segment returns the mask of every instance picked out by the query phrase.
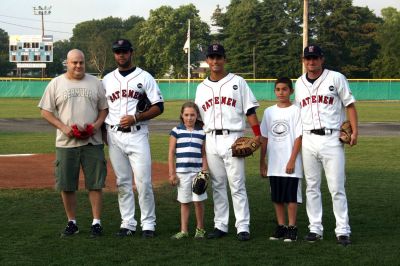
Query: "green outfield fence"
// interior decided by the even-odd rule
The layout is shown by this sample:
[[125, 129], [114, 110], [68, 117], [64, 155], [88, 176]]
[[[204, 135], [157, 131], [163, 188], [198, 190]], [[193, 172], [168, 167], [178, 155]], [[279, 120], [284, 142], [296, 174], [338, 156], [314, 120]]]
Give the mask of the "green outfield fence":
[[[400, 79], [349, 79], [350, 86], [354, 96], [358, 100], [400, 100]], [[24, 78], [0, 78], [0, 97], [4, 98], [7, 97], [24, 97], [28, 98], [35, 97], [41, 97], [50, 79]], [[165, 100], [175, 100], [194, 99], [197, 85], [203, 80], [199, 79], [193, 79], [189, 82], [184, 79], [158, 79], [157, 81]], [[273, 92], [274, 79], [246, 79], [249, 85], [258, 100], [274, 100], [275, 96]]]

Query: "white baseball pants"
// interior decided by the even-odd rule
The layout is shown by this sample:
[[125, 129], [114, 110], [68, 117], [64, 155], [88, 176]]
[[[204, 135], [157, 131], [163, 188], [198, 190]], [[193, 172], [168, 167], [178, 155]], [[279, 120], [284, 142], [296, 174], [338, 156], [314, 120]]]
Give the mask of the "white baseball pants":
[[335, 233], [337, 236], [342, 235], [350, 235], [351, 231], [349, 225], [348, 208], [345, 190], [345, 157], [343, 144], [338, 140], [339, 132], [335, 131], [332, 135], [326, 135], [322, 136], [313, 134], [307, 132], [303, 133], [302, 152], [305, 178], [307, 186], [306, 191], [307, 200], [306, 207], [307, 213], [309, 220], [309, 231], [323, 235], [322, 214], [322, 203], [320, 186], [321, 184], [321, 173], [323, 168], [326, 176], [328, 188], [331, 195], [336, 224]]
[[135, 199], [132, 187], [133, 183], [132, 172], [133, 169], [135, 183], [137, 188], [139, 204], [141, 212], [141, 224], [142, 230], [155, 230], [156, 219], [154, 198], [151, 180], [151, 160], [150, 147], [148, 139], [148, 130], [142, 128], [141, 130], [128, 133], [118, 131], [114, 132], [108, 130], [109, 156], [116, 176], [116, 180], [118, 191], [118, 199], [122, 222], [121, 223], [121, 228], [126, 228], [132, 230], [136, 230], [137, 222], [134, 217], [135, 211]]
[[235, 226], [238, 232], [249, 232], [250, 216], [249, 207], [245, 183], [245, 162], [244, 158], [232, 157], [231, 145], [238, 137], [242, 136], [242, 132], [231, 132], [230, 134], [220, 135], [216, 135], [213, 133], [206, 134], [206, 148], [207, 160], [211, 176], [214, 204], [214, 218], [215, 228], [228, 233], [229, 211], [229, 203], [227, 193], [227, 182], [229, 185], [231, 193], [234, 212], [236, 220]]

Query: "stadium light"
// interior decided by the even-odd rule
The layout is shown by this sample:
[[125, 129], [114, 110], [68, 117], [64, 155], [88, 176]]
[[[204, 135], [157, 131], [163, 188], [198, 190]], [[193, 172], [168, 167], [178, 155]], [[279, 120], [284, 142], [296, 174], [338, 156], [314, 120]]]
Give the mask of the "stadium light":
[[44, 15], [49, 15], [51, 14], [51, 10], [52, 6], [36, 6], [38, 7], [33, 7], [34, 13], [34, 15], [41, 15], [42, 27], [42, 38], [44, 35]]

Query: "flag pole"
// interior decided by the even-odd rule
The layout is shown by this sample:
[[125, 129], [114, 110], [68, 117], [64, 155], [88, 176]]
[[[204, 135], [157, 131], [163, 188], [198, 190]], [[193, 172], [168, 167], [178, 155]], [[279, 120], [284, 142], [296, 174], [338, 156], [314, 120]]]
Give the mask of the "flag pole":
[[[304, 0], [303, 3], [303, 48], [302, 53], [306, 47], [308, 46], [308, 0]], [[304, 64], [302, 64], [302, 73], [305, 73], [306, 71]]]
[[190, 18], [188, 21], [188, 51], [188, 55], [187, 72], [188, 70], [187, 79], [187, 99], [189, 99], [190, 87], [190, 80], [191, 76], [190, 67]]

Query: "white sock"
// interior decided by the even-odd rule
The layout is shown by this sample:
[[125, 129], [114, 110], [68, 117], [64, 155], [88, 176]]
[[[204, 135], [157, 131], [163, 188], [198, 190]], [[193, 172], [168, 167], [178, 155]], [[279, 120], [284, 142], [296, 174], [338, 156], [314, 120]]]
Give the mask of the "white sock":
[[68, 222], [72, 221], [76, 226], [77, 223], [75, 219], [71, 219], [73, 220], [69, 220]]
[[101, 225], [101, 220], [99, 219], [93, 219], [92, 225], [99, 224]]

